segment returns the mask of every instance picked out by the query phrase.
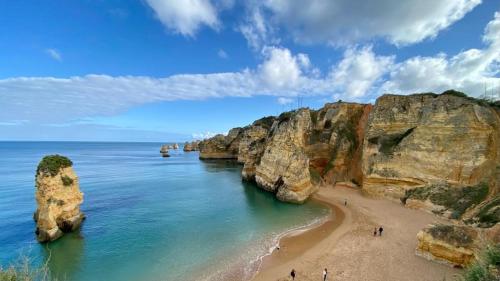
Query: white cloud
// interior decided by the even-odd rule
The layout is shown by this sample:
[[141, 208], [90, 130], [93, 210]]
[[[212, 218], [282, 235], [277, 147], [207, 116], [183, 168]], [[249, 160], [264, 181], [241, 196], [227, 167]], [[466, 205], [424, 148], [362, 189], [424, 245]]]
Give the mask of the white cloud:
[[259, 70], [264, 83], [272, 88], [291, 88], [297, 86], [302, 78], [303, 70], [311, 66], [308, 56], [304, 54], [298, 54], [297, 56], [293, 56], [289, 49], [274, 47], [265, 47], [263, 50], [263, 54], [266, 59], [266, 61], [259, 66]]
[[373, 53], [372, 48], [370, 46], [359, 49], [350, 48], [345, 51], [343, 59], [331, 69], [330, 77], [337, 93], [343, 93], [345, 96], [353, 98], [359, 98], [370, 92], [377, 82], [379, 82], [384, 74], [388, 72], [395, 59], [394, 56], [377, 56]]
[[254, 1], [246, 2], [246, 16], [244, 22], [240, 25], [238, 29], [243, 35], [246, 39], [251, 48], [255, 51], [260, 51], [264, 45], [278, 45], [280, 41], [275, 34], [276, 32], [273, 27], [274, 25], [270, 24], [263, 14], [262, 7], [259, 3]]
[[500, 78], [494, 77], [500, 70], [500, 22], [500, 13], [497, 12], [494, 19], [487, 24], [483, 38], [485, 43], [488, 44], [484, 49], [473, 49], [465, 50], [449, 58], [445, 53], [430, 57], [415, 57], [394, 65], [393, 70], [391, 71], [389, 80], [382, 85], [380, 92], [386, 92], [407, 93], [423, 91], [434, 91], [438, 92], [452, 88], [461, 90], [475, 96], [482, 94], [485, 86], [491, 88], [500, 86]]
[[239, 72], [175, 75], [163, 78], [156, 78], [140, 76], [126, 76], [90, 75], [65, 78], [41, 77], [23, 77], [0, 79], [0, 121], [4, 124], [25, 120], [42, 124], [67, 122], [91, 117], [115, 115], [134, 106], [161, 101], [188, 100], [199, 100], [211, 98], [236, 97], [248, 97], [262, 95], [276, 96], [279, 103], [286, 103], [296, 97], [332, 96], [336, 99], [364, 101], [366, 102], [385, 92], [401, 94], [432, 91], [439, 92], [450, 88], [454, 88], [476, 96], [482, 94], [485, 84], [490, 87], [500, 85], [500, 78], [495, 77], [500, 73], [500, 13], [496, 13], [494, 18], [485, 29], [483, 39], [485, 44], [484, 48], [465, 50], [453, 56], [443, 54], [427, 57], [418, 56], [396, 63], [394, 56], [383, 56], [375, 54], [370, 46], [347, 49], [339, 62], [333, 66], [329, 73], [323, 76], [318, 74], [309, 58], [306, 54], [294, 54], [288, 49], [277, 47], [265, 47], [263, 51], [264, 61], [254, 69], [246, 69]]
[[62, 61], [62, 57], [59, 51], [55, 49], [51, 48], [45, 50], [45, 53], [55, 60], [60, 61]]
[[[459, 20], [481, 2], [481, 0], [410, 0], [404, 1], [382, 0], [374, 1], [352, 0], [313, 0], [305, 2], [301, 0], [269, 0], [260, 2], [252, 11], [259, 11], [260, 18], [249, 20], [242, 31], [252, 47], [259, 40], [266, 40], [270, 31], [265, 26], [283, 26], [295, 40], [305, 43], [328, 43], [336, 45], [342, 45], [363, 42], [375, 38], [382, 38], [396, 45], [402, 45], [416, 43], [428, 38], [433, 38], [442, 30]], [[262, 17], [265, 13], [268, 17]]]
[[227, 59], [228, 58], [228, 54], [222, 49], [219, 49], [217, 53], [218, 56], [223, 59]]
[[202, 140], [213, 137], [214, 136], [218, 134], [225, 134], [223, 133], [218, 133], [207, 131], [208, 132], [194, 133], [192, 134], [192, 138], [196, 140]]
[[285, 105], [290, 104], [294, 102], [294, 100], [290, 98], [280, 97], [277, 100], [278, 104], [283, 105]]
[[[186, 36], [194, 36], [197, 30], [204, 25], [214, 29], [218, 29], [220, 25], [220, 20], [219, 22], [217, 7], [213, 5], [211, 1], [207, 0], [185, 0], [181, 1], [173, 0], [145, 0], [153, 10], [158, 18], [168, 29]], [[224, 4], [219, 6], [223, 8]], [[226, 4], [227, 0], [222, 3]]]

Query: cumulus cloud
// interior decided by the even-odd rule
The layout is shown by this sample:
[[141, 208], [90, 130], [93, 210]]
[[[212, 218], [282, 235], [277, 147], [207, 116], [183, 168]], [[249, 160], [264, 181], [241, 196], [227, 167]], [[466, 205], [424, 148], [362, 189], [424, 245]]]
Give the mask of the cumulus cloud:
[[402, 94], [426, 91], [439, 92], [450, 88], [454, 88], [475, 96], [482, 94], [485, 85], [498, 87], [500, 80], [497, 76], [500, 72], [500, 13], [496, 13], [494, 18], [486, 25], [483, 36], [484, 47], [480, 49], [471, 49], [462, 51], [454, 55], [441, 54], [425, 57], [418, 56], [397, 62], [394, 56], [377, 55], [370, 46], [347, 48], [339, 62], [332, 66], [331, 70], [322, 76], [315, 71], [314, 65], [306, 54], [293, 54], [290, 50], [280, 47], [265, 47], [262, 53], [264, 60], [254, 69], [247, 69], [237, 72], [176, 75], [163, 78], [156, 78], [141, 76], [126, 76], [90, 75], [65, 78], [41, 77], [23, 77], [0, 79], [0, 122], [5, 125], [25, 120], [44, 124], [60, 123], [92, 117], [114, 115], [134, 106], [161, 101], [188, 100], [199, 100], [211, 98], [236, 97], [248, 97], [260, 95], [268, 95], [277, 97], [279, 103], [286, 104], [296, 97], [331, 96], [345, 100], [369, 101], [380, 94], [387, 92]]
[[266, 26], [275, 25], [284, 27], [296, 41], [307, 43], [328, 43], [336, 45], [343, 45], [362, 42], [375, 38], [381, 38], [397, 45], [402, 45], [416, 43], [428, 38], [433, 38], [442, 30], [448, 27], [461, 18], [479, 4], [482, 0], [444, 0], [440, 1], [428, 0], [412, 0], [404, 1], [382, 0], [377, 1], [347, 0], [313, 0], [305, 2], [300, 0], [269, 0], [259, 2], [258, 8], [252, 8], [251, 19], [246, 24], [242, 32], [252, 46], [260, 41], [268, 39], [270, 31]]
[[[147, 4], [153, 9], [158, 19], [170, 30], [185, 36], [194, 36], [199, 28], [204, 25], [214, 29], [218, 29], [220, 25], [218, 14], [217, 6], [208, 0], [185, 0], [181, 1], [171, 0], [146, 0]], [[227, 4], [227, 0], [222, 3]], [[224, 5], [219, 6], [224, 8]]]
[[45, 53], [51, 57], [53, 59], [58, 61], [62, 61], [62, 57], [59, 51], [55, 49], [51, 48], [45, 50]]
[[330, 78], [334, 87], [335, 87], [337, 94], [344, 93], [345, 96], [356, 99], [362, 97], [380, 82], [384, 74], [386, 74], [394, 63], [395, 57], [393, 56], [376, 56], [373, 52], [371, 46], [358, 49], [356, 48], [350, 48], [345, 51], [343, 59], [331, 69]]
[[489, 22], [485, 29], [483, 40], [487, 45], [484, 49], [473, 49], [465, 50], [455, 55], [450, 57], [443, 53], [435, 56], [427, 57], [415, 57], [394, 65], [390, 74], [389, 80], [384, 83], [381, 88], [381, 92], [390, 92], [403, 93], [424, 91], [442, 91], [451, 88], [459, 89], [473, 95], [477, 96], [483, 93], [485, 87], [498, 87], [500, 84], [500, 79], [494, 76], [500, 72], [500, 66], [498, 63], [500, 60], [500, 13], [496, 12], [493, 20]]

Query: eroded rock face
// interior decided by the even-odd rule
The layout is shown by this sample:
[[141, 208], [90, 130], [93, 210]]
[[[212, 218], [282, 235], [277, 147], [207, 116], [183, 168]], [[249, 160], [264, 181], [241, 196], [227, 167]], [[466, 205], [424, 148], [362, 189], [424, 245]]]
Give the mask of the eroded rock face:
[[238, 162], [244, 164], [242, 171], [242, 178], [245, 180], [251, 181], [255, 179], [256, 166], [260, 164], [260, 160], [264, 152], [269, 132], [275, 120], [275, 117], [266, 117], [256, 121], [251, 125], [244, 128], [244, 132], [239, 144]]
[[445, 225], [440, 224], [438, 225], [432, 225], [420, 231], [417, 235], [418, 245], [415, 253], [428, 259], [458, 267], [464, 267], [472, 263], [476, 258], [474, 242], [477, 240], [478, 235], [477, 231], [470, 227], [465, 226]]
[[369, 117], [365, 135], [362, 161], [363, 177], [363, 189], [369, 193], [396, 199], [402, 198], [407, 190], [424, 187], [445, 185], [450, 188], [469, 186], [476, 186], [484, 182], [488, 183], [491, 189], [496, 189], [496, 167], [498, 162], [499, 132], [499, 118], [496, 110], [488, 106], [483, 106], [473, 100], [453, 95], [418, 94], [407, 96], [385, 95], [378, 99]]
[[201, 141], [199, 145], [200, 153], [200, 159], [237, 159], [239, 150], [239, 143], [243, 135], [243, 128], [234, 128], [229, 131], [227, 136], [220, 134], [208, 139]]
[[324, 107], [317, 111], [311, 111], [312, 127], [306, 147], [307, 152], [310, 162], [311, 172], [317, 174], [313, 178], [321, 177], [321, 181], [326, 183], [349, 182], [359, 185], [362, 180], [361, 163], [362, 147], [364, 135], [364, 129], [371, 109], [371, 105], [339, 102], [326, 104]]
[[183, 149], [183, 151], [188, 152], [194, 151], [198, 151], [199, 149], [199, 145], [200, 141], [196, 141], [198, 140], [190, 142], [185, 142]]
[[36, 190], [35, 194], [37, 203], [37, 209], [34, 216], [37, 226], [36, 230], [37, 240], [41, 242], [46, 242], [53, 241], [62, 236], [64, 232], [69, 232], [74, 231], [79, 228], [84, 218], [84, 214], [80, 210], [80, 206], [83, 201], [83, 193], [79, 190], [78, 178], [71, 166], [71, 161], [65, 157], [57, 155], [46, 156], [40, 163], [37, 171], [36, 180]]
[[302, 109], [296, 112], [289, 112], [280, 116], [271, 129], [271, 136], [270, 136], [259, 164], [256, 168], [255, 176], [255, 180], [258, 186], [268, 191], [276, 193], [276, 197], [280, 200], [289, 202], [300, 203], [304, 202], [317, 188], [311, 181], [309, 169], [309, 159], [306, 152], [307, 136], [311, 129], [312, 125], [309, 109]]

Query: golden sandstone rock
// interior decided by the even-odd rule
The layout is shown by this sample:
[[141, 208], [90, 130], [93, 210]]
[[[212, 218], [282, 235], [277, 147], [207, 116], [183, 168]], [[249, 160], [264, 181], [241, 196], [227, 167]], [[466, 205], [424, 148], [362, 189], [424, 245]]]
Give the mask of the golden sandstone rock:
[[465, 226], [445, 225], [440, 224], [438, 225], [432, 225], [420, 231], [417, 235], [418, 245], [416, 251], [417, 254], [426, 258], [432, 260], [458, 267], [464, 267], [472, 263], [476, 258], [475, 251], [476, 245], [474, 245], [478, 235], [477, 231], [470, 227]]
[[83, 214], [80, 210], [80, 206], [83, 201], [83, 193], [79, 190], [78, 178], [73, 170], [71, 161], [65, 157], [57, 155], [45, 156], [38, 166], [36, 178], [36, 190], [35, 194], [37, 203], [37, 209], [34, 216], [37, 225], [36, 230], [37, 240], [41, 242], [46, 242], [53, 241], [62, 236], [64, 232], [69, 232], [74, 231], [79, 228], [84, 218]]

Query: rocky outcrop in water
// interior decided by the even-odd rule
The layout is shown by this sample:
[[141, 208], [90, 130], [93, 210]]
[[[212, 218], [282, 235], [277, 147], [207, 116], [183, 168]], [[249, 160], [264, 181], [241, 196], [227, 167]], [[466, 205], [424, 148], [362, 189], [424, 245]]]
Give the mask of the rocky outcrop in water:
[[160, 153], [168, 153], [169, 147], [169, 145], [162, 145], [160, 149]]
[[219, 134], [211, 138], [204, 140], [199, 143], [200, 155], [200, 159], [237, 159], [239, 150], [239, 143], [243, 135], [244, 130], [241, 128], [232, 128], [226, 136], [221, 134]]
[[34, 215], [34, 219], [36, 222], [36, 232], [37, 240], [41, 242], [47, 242], [56, 240], [63, 235], [63, 233], [77, 230], [80, 226], [84, 218], [84, 214], [80, 210], [80, 206], [83, 201], [83, 193], [79, 190], [78, 178], [72, 168], [72, 162], [66, 157], [57, 155], [45, 156], [38, 166], [36, 176], [36, 190], [35, 194], [37, 205], [37, 209]]
[[175, 150], [179, 149], [179, 146], [176, 142], [172, 147], [172, 149], [176, 149]]
[[199, 149], [199, 145], [200, 141], [196, 140], [196, 141], [189, 142], [185, 142], [184, 146], [183, 147], [183, 151], [185, 152], [198, 151]]

